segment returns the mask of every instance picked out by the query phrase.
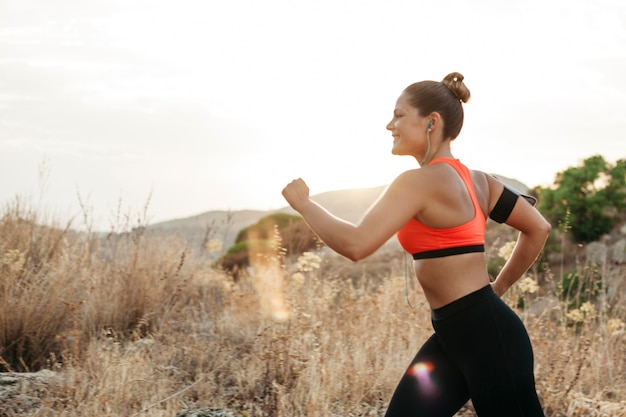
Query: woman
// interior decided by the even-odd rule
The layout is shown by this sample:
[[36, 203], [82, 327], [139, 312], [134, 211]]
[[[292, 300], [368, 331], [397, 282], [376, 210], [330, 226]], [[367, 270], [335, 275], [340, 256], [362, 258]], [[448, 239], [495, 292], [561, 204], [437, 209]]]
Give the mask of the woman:
[[[451, 143], [460, 133], [464, 116], [462, 104], [469, 100], [470, 94], [460, 73], [450, 73], [442, 82], [422, 81], [408, 86], [397, 100], [392, 119], [387, 126], [393, 138], [392, 154], [413, 156], [422, 167], [402, 173], [394, 180], [357, 225], [339, 219], [309, 198], [309, 190], [303, 179], [296, 179], [285, 187], [283, 195], [290, 205], [301, 214], [310, 227], [329, 248], [354, 261], [366, 258], [396, 234], [404, 249], [413, 255], [416, 274], [431, 309], [432, 322], [435, 332], [420, 349], [397, 386], [385, 416], [453, 416], [470, 398], [479, 416], [516, 417], [544, 416], [535, 390], [532, 349], [528, 335], [520, 319], [500, 298], [531, 266], [541, 251], [550, 231], [550, 225], [534, 207], [530, 198], [519, 198], [520, 194], [486, 173], [468, 170], [451, 152]], [[494, 281], [490, 284], [484, 250], [486, 217], [519, 229], [519, 236], [512, 254]]]

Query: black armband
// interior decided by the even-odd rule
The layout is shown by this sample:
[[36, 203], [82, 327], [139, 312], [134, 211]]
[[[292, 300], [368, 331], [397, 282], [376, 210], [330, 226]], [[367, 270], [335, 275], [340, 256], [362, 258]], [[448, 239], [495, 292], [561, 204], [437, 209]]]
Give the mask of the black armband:
[[504, 223], [510, 215], [516, 203], [519, 196], [521, 196], [530, 204], [534, 206], [537, 202], [536, 198], [519, 193], [517, 190], [510, 188], [505, 185], [501, 194], [497, 202], [489, 216], [491, 219], [499, 223]]

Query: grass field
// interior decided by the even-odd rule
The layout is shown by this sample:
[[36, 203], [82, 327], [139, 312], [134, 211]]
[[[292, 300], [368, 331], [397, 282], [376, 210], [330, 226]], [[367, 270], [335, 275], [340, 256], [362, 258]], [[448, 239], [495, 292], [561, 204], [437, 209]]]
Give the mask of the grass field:
[[[37, 394], [42, 401], [33, 416], [174, 416], [182, 410], [208, 407], [229, 410], [239, 416], [381, 416], [395, 385], [418, 348], [432, 332], [428, 309], [414, 280], [405, 281], [405, 259], [397, 246], [389, 245], [367, 261], [353, 263], [322, 250], [294, 259], [284, 260], [277, 245], [277, 255], [257, 259], [249, 274], [236, 280], [212, 266], [223, 250], [215, 238], [204, 248], [190, 248], [185, 240], [165, 237], [153, 238], [141, 226], [128, 233], [114, 230], [108, 235], [72, 232], [68, 225], [40, 226], [49, 220], [17, 203], [7, 206], [0, 215], [0, 369], [8, 373], [51, 369], [59, 375]], [[537, 388], [547, 416], [626, 416], [626, 308], [623, 281], [626, 265], [589, 265], [580, 259], [567, 296], [562, 286], [564, 272], [554, 265], [538, 266], [504, 297], [524, 320], [534, 344]], [[494, 238], [489, 263], [496, 266], [507, 242]], [[470, 403], [458, 415], [473, 415]], [[11, 404], [5, 404], [4, 415], [10, 416]]]

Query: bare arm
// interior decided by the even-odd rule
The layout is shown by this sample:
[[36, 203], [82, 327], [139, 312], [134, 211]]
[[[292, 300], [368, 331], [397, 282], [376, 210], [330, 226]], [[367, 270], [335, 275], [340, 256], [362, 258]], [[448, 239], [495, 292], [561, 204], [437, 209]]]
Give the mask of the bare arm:
[[521, 197], [519, 196], [511, 213], [505, 223], [519, 230], [519, 236], [511, 256], [507, 261], [501, 270], [493, 283], [494, 291], [501, 296], [519, 279], [523, 276], [536, 260], [544, 245], [551, 229], [551, 225], [545, 219], [534, 207]]
[[370, 255], [386, 242], [420, 209], [419, 204], [404, 191], [411, 180], [408, 176], [403, 174], [391, 184], [368, 211], [359, 223], [355, 225], [333, 215], [321, 206], [309, 198], [309, 188], [302, 179], [293, 180], [283, 191], [283, 195], [292, 207], [301, 214], [309, 226], [325, 244], [338, 253], [354, 261], [362, 259]]

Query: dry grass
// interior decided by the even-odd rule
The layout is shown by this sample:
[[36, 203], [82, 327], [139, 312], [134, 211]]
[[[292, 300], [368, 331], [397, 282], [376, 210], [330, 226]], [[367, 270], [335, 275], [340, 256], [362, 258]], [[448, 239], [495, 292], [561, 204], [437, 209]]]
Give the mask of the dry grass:
[[[354, 264], [330, 254], [321, 254], [319, 267], [311, 257], [308, 265], [281, 265], [279, 257], [259, 258], [250, 276], [237, 281], [211, 266], [212, 254], [194, 254], [184, 241], [160, 237], [152, 240], [139, 226], [134, 232], [99, 236], [94, 233], [72, 233], [68, 227], [42, 227], [38, 215], [17, 204], [7, 207], [0, 217], [0, 368], [11, 372], [51, 369], [60, 374], [41, 395], [42, 405], [33, 416], [173, 416], [184, 408], [224, 408], [243, 416], [381, 416], [397, 381], [417, 349], [431, 333], [429, 314], [417, 287], [409, 282], [409, 295], [413, 310], [407, 302], [402, 253], [393, 244], [369, 260]], [[523, 295], [526, 307], [518, 311], [525, 321], [534, 344], [538, 390], [548, 416], [626, 416], [626, 338], [623, 288], [617, 288], [577, 325], [570, 319], [572, 306], [555, 298], [550, 270], [542, 274], [543, 291], [531, 294], [516, 288], [506, 299], [514, 307]], [[603, 266], [603, 273], [611, 283], [624, 274], [624, 266]], [[472, 415], [470, 404], [460, 415]]]

